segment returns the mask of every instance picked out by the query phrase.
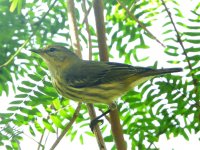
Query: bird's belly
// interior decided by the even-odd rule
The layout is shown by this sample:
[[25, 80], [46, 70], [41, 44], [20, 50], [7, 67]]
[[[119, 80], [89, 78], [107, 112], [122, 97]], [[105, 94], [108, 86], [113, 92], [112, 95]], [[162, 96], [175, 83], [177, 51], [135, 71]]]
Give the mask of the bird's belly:
[[68, 98], [72, 100], [80, 102], [93, 103], [99, 103], [110, 104], [120, 96], [125, 93], [122, 91], [127, 91], [127, 89], [125, 89], [121, 86], [119, 86], [119, 83], [106, 84], [102, 84], [97, 86], [88, 87], [76, 88], [66, 85], [65, 85], [57, 80], [52, 80], [53, 86], [55, 87], [59, 94], [66, 98]]
[[110, 104], [118, 98], [127, 92], [131, 89], [147, 80], [153, 78], [151, 77], [147, 77], [140, 80], [138, 80], [134, 82], [125, 83], [121, 82], [115, 82], [102, 84], [95, 86], [85, 87], [77, 88], [70, 86], [67, 85], [62, 82], [60, 82], [57, 80], [52, 80], [52, 82], [59, 94], [66, 98], [68, 98], [72, 100], [80, 102], [93, 103], [99, 103]]

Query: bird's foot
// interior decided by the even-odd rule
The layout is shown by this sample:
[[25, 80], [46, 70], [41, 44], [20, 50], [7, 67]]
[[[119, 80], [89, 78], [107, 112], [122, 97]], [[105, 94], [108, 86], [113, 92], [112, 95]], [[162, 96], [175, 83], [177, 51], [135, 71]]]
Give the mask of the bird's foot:
[[102, 123], [100, 125], [104, 124], [103, 123], [103, 120], [99, 118], [101, 118], [109, 113], [111, 110], [110, 109], [108, 110], [102, 114], [91, 121], [90, 126], [92, 132], [94, 132], [94, 128], [97, 124]]

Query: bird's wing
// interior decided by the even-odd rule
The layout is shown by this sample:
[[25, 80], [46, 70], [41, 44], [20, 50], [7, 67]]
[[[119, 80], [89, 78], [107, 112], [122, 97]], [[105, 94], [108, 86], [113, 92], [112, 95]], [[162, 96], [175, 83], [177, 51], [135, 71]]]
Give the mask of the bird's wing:
[[105, 83], [113, 82], [125, 79], [126, 78], [130, 77], [142, 72], [145, 72], [153, 69], [148, 68], [138, 67], [134, 67], [130, 65], [117, 63], [107, 62], [84, 61], [83, 61], [83, 63], [74, 65], [69, 69], [65, 75], [65, 80], [67, 81], [68, 85], [73, 87], [78, 88], [86, 87], [95, 86]]

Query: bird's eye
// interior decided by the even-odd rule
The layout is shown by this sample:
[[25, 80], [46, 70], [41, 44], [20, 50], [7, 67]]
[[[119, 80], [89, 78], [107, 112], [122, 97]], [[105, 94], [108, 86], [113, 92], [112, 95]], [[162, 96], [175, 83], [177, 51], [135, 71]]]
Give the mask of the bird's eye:
[[53, 47], [49, 49], [49, 52], [53, 52], [56, 51], [56, 48], [53, 48]]

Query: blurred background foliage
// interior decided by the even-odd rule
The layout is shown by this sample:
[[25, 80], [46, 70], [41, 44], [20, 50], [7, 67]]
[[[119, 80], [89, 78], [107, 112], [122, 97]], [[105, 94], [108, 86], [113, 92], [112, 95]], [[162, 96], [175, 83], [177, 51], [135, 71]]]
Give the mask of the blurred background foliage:
[[[104, 0], [104, 9], [107, 36], [109, 49], [109, 53], [111, 60], [122, 62], [139, 66], [149, 66], [157, 68], [166, 67], [181, 67], [184, 69], [183, 73], [163, 76], [158, 78], [153, 79], [137, 87], [122, 97], [117, 101], [124, 132], [129, 149], [155, 149], [160, 136], [165, 134], [168, 139], [171, 136], [182, 136], [189, 141], [189, 134], [198, 134], [200, 129], [200, 114], [199, 89], [200, 71], [199, 62], [200, 36], [199, 32], [200, 26], [200, 2], [192, 0], [190, 2], [190, 9], [187, 13], [181, 6], [182, 1], [166, 0], [167, 10], [161, 0], [151, 0], [147, 1], [143, 0]], [[0, 38], [0, 66], [5, 63], [21, 48], [21, 51], [7, 64], [0, 67], [0, 96], [9, 96], [14, 92], [16, 97], [9, 101], [6, 112], [0, 112], [0, 124], [1, 128], [0, 137], [0, 146], [6, 147], [6, 149], [20, 149], [20, 143], [23, 142], [24, 134], [29, 134], [34, 138], [38, 135], [42, 135], [46, 132], [56, 134], [65, 127], [73, 115], [77, 104], [59, 96], [51, 84], [49, 75], [46, 66], [39, 57], [29, 52], [29, 49], [42, 47], [49, 44], [59, 44], [65, 46], [70, 47], [71, 43], [69, 33], [69, 28], [67, 14], [67, 3], [63, 0], [50, 1], [46, 0], [39, 1], [35, 0], [14, 0], [10, 1], [4, 0], [0, 0], [0, 29], [1, 33]], [[89, 116], [85, 105], [82, 105], [81, 111], [74, 125], [66, 135], [72, 140], [76, 137], [80, 138], [80, 143], [84, 143], [84, 138], [88, 136], [93, 136], [89, 128]], [[82, 0], [75, 0], [76, 9], [76, 13], [79, 31], [79, 36], [84, 55], [88, 56], [88, 43], [86, 27], [83, 21], [84, 17], [83, 4]], [[94, 21], [89, 19], [89, 27], [92, 40], [93, 56], [93, 60], [98, 60], [97, 41]], [[114, 143], [110, 131], [109, 123], [106, 120], [102, 127], [103, 135], [106, 142], [112, 142], [111, 146], [114, 150]], [[86, 0], [87, 11], [92, 6], [93, 0]], [[36, 139], [43, 149], [50, 146], [45, 144], [44, 140], [40, 142]], [[108, 106], [100, 105], [95, 105], [104, 112]], [[88, 15], [93, 19], [93, 9]], [[21, 47], [24, 42], [28, 40], [26, 46]], [[1, 103], [8, 103], [1, 97]], [[23, 131], [23, 127], [28, 127], [27, 131]], [[164, 47], [157, 41], [161, 41]], [[177, 31], [173, 28], [176, 26]]]

